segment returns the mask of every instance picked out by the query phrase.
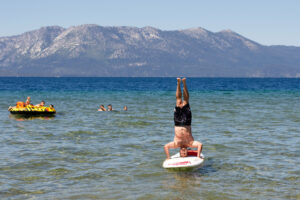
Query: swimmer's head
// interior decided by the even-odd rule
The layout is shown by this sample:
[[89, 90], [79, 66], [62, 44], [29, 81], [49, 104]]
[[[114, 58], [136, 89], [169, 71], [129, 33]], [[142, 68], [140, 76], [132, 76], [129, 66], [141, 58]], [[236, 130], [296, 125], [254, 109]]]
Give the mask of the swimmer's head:
[[180, 150], [180, 157], [187, 157], [188, 156], [188, 152], [186, 147], [181, 147]]
[[105, 107], [103, 106], [105, 105], [100, 105], [99, 109], [101, 110], [99, 111], [106, 111]]
[[110, 103], [108, 106], [108, 111], [112, 111], [112, 105]]

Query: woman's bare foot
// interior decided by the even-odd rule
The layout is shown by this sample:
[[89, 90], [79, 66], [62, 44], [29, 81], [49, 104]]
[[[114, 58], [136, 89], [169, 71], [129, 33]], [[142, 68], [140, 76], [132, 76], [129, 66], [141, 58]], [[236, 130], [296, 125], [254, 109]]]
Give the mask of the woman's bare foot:
[[177, 83], [180, 84], [181, 80], [180, 78], [177, 78]]
[[186, 78], [182, 78], [182, 81], [185, 85], [186, 81]]

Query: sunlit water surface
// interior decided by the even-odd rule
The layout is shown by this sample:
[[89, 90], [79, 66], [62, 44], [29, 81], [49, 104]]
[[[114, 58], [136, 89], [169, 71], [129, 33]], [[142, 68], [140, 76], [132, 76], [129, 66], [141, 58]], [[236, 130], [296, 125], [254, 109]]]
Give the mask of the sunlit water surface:
[[[203, 152], [206, 157], [204, 166], [193, 172], [170, 172], [162, 168], [164, 158], [163, 145], [172, 140], [174, 135], [173, 114], [175, 100], [176, 78], [171, 78], [0, 78], [0, 199], [256, 199], [300, 199], [300, 79], [188, 79], [188, 86], [190, 90], [190, 102], [193, 116], [192, 129], [194, 138], [204, 144]], [[53, 118], [17, 118], [9, 114], [7, 108], [19, 100], [25, 101], [27, 96], [31, 96], [33, 104], [45, 99], [46, 104], [54, 104], [58, 114]], [[115, 112], [97, 112], [99, 104], [112, 104]], [[128, 111], [121, 111], [124, 105], [128, 105]]]

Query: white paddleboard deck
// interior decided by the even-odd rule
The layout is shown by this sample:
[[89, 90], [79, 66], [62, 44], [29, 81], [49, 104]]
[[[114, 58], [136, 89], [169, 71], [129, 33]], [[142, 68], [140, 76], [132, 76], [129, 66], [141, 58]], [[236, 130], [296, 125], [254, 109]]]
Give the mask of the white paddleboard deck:
[[169, 169], [184, 168], [197, 168], [201, 166], [203, 164], [204, 160], [204, 156], [201, 152], [200, 158], [194, 155], [186, 157], [180, 157], [180, 154], [178, 153], [170, 157], [172, 158], [168, 160], [165, 160], [163, 163], [163, 168]]

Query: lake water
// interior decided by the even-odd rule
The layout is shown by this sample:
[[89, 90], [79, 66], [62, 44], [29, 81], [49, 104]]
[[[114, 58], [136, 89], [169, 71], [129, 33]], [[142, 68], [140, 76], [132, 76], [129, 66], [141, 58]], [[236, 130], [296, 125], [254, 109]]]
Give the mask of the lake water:
[[[194, 138], [204, 144], [203, 152], [206, 157], [204, 167], [192, 172], [171, 172], [161, 168], [165, 157], [163, 150], [164, 144], [172, 140], [174, 136], [173, 112], [175, 101], [176, 78], [0, 78], [0, 199], [181, 199], [300, 199], [300, 79], [271, 79], [187, 78], [190, 95], [190, 103], [193, 115], [192, 128]], [[31, 96], [32, 102], [36, 104], [43, 100], [55, 106], [57, 113], [54, 118], [15, 118], [6, 109], [18, 101], [25, 101], [27, 96]], [[112, 112], [96, 112], [100, 104], [111, 104], [116, 111]], [[121, 111], [124, 105], [128, 105], [128, 111]]]

